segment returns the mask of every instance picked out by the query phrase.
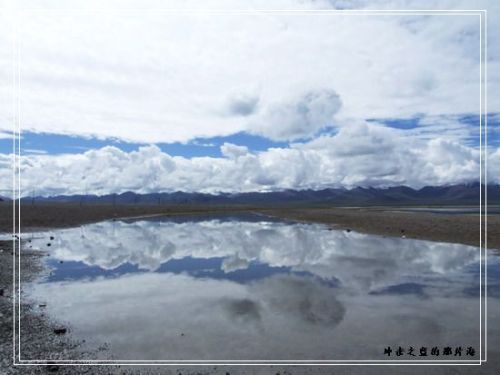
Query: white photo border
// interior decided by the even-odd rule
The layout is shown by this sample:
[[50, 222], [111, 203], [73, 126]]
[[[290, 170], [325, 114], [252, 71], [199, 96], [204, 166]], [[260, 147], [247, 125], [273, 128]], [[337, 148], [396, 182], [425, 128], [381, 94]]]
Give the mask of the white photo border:
[[[215, 10], [193, 9], [102, 9], [98, 10], [78, 9], [10, 9], [12, 17], [13, 99], [12, 105], [13, 125], [13, 166], [12, 170], [13, 236], [13, 366], [39, 366], [56, 365], [79, 366], [83, 365], [96, 366], [118, 365], [123, 366], [196, 366], [219, 365], [244, 366], [274, 365], [331, 366], [361, 366], [370, 365], [375, 366], [400, 365], [423, 366], [431, 365], [452, 366], [479, 366], [487, 361], [487, 139], [488, 123], [487, 100], [487, 9], [453, 10], [362, 10], [280, 10], [276, 9], [264, 10]], [[96, 12], [141, 13], [150, 12], [211, 14], [216, 15], [255, 15], [264, 14], [318, 16], [353, 16], [357, 15], [396, 16], [429, 15], [452, 16], [479, 16], [480, 40], [480, 69], [479, 73], [480, 93], [479, 117], [480, 137], [479, 141], [480, 165], [479, 237], [480, 265], [480, 306], [480, 340], [479, 360], [327, 360], [149, 360], [25, 360], [21, 359], [20, 319], [21, 282], [20, 269], [21, 237], [21, 122], [21, 55], [19, 35], [17, 27], [22, 15], [27, 12], [74, 13], [85, 12], [89, 13]], [[484, 195], [481, 186], [485, 186]], [[17, 323], [14, 317], [17, 313]]]

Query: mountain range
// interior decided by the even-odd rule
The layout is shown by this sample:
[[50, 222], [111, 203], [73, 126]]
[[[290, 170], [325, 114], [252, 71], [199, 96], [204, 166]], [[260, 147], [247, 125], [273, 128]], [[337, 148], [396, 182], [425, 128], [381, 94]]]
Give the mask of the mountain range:
[[487, 190], [488, 198], [488, 204], [500, 204], [500, 185], [488, 185], [487, 189], [478, 183], [443, 186], [427, 186], [420, 189], [414, 189], [406, 186], [386, 187], [388, 188], [358, 187], [352, 189], [336, 188], [331, 188], [319, 190], [288, 190], [269, 192], [225, 193], [215, 194], [180, 192], [138, 194], [133, 192], [125, 192], [120, 194], [94, 195], [62, 195], [47, 197], [23, 197], [22, 201], [51, 202], [78, 202], [82, 204], [96, 203], [119, 204], [256, 204], [324, 204], [329, 204], [341, 206], [358, 205], [421, 205], [425, 204], [442, 205], [475, 205], [479, 204], [480, 189]]

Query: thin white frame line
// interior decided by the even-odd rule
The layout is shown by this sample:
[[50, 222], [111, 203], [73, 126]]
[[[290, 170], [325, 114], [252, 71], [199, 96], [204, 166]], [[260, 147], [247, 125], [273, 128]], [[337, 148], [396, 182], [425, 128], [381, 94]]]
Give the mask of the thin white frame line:
[[377, 14], [432, 14], [443, 15], [454, 14], [452, 15], [486, 13], [488, 9], [409, 9], [405, 10], [397, 9], [325, 9], [233, 9], [185, 8], [123, 8], [119, 9], [113, 8], [100, 8], [96, 9], [80, 8], [73, 8], [69, 9], [63, 8], [53, 8], [49, 9], [33, 8], [20, 8], [13, 10], [17, 12], [47, 12], [80, 13], [85, 12], [89, 13], [96, 12], [107, 12], [120, 13], [131, 12], [135, 13], [139, 12], [144, 13], [161, 12], [198, 14], [202, 13], [231, 14], [246, 14], [269, 13], [285, 13], [293, 14], [301, 13], [324, 14], [339, 14], [343, 15], [360, 14], [364, 15]]
[[390, 364], [378, 363], [370, 363], [366, 364], [360, 363], [310, 363], [312, 364], [304, 363], [297, 363], [293, 362], [287, 363], [278, 363], [274, 362], [259, 364], [261, 363], [186, 363], [158, 364], [144, 363], [146, 364], [118, 364], [114, 363], [104, 364], [80, 363], [60, 363], [49, 360], [50, 364], [43, 363], [35, 364], [16, 363], [13, 365], [22, 366], [32, 366], [55, 365], [53, 364], [68, 366], [80, 366], [84, 365], [93, 366], [108, 366], [115, 365], [130, 366], [134, 365], [143, 366], [164, 366], [168, 365], [177, 366], [208, 366], [217, 365], [222, 366], [226, 365], [231, 366], [306, 366], [383, 366], [409, 366], [407, 365], [424, 366], [481, 366], [483, 363], [446, 363], [442, 364], [424, 363], [399, 363]]
[[63, 366], [118, 366], [186, 366], [215, 366], [213, 365], [222, 366], [481, 366], [483, 363], [466, 363], [460, 364], [456, 363], [436, 364], [428, 363], [424, 364], [412, 363], [396, 363], [392, 364], [370, 363], [365, 364], [361, 363], [314, 363], [310, 364], [306, 363], [243, 363], [213, 363], [201, 364], [191, 363], [153, 364], [149, 363], [141, 364], [118, 364], [114, 363], [106, 364], [90, 364], [60, 363], [52, 362], [49, 364], [42, 363], [38, 364], [31, 364], [15, 363], [14, 366], [36, 366], [53, 365], [55, 364]]
[[485, 223], [484, 227], [485, 231], [484, 241], [485, 245], [485, 276], [484, 274], [485, 282], [485, 318], [484, 322], [485, 338], [485, 361], [487, 361], [488, 349], [488, 329], [487, 331], [488, 323], [488, 256], [487, 235], [488, 213], [487, 207], [488, 205], [488, 132], [488, 111], [487, 88], [487, 70], [488, 58], [487, 49], [488, 43], [487, 32], [488, 28], [487, 15], [487, 10], [484, 14], [485, 22], [484, 41], [485, 39], [484, 52], [484, 90], [483, 94], [484, 98], [484, 114], [485, 118], [484, 122], [485, 130], [485, 143], [486, 149], [484, 162], [485, 164], [485, 206], [484, 217]]
[[480, 183], [479, 188], [479, 227], [480, 231], [479, 240], [479, 251], [480, 255], [479, 270], [480, 281], [479, 286], [479, 310], [480, 314], [479, 337], [479, 346], [480, 360], [482, 361], [482, 308], [482, 269], [483, 265], [482, 260], [482, 211], [483, 207], [482, 194], [482, 187], [481, 185], [483, 180], [482, 171], [482, 139], [483, 135], [482, 130], [482, 63], [482, 18], [480, 13], [479, 18], [479, 87], [479, 119], [480, 135], [479, 139], [480, 143], [480, 150], [479, 154], [480, 160], [480, 174], [479, 179]]
[[[21, 50], [20, 35], [16, 27], [18, 39], [16, 37], [17, 43], [17, 114], [18, 112], [17, 121], [17, 130], [18, 140], [17, 157], [18, 179], [17, 191], [18, 205], [17, 213], [18, 217], [18, 225], [17, 227], [18, 231], [17, 235], [18, 253], [18, 291], [19, 295], [18, 320], [18, 329], [19, 345], [18, 356], [21, 361], [21, 287], [21, 235], [20, 227], [21, 219], [21, 170], [20, 166], [21, 162], [21, 156], [20, 152], [21, 146]], [[18, 25], [16, 21], [16, 26]]]
[[[439, 359], [434, 360], [426, 359], [397, 359], [388, 361], [383, 359], [356, 359], [346, 360], [342, 359], [322, 360], [317, 360], [313, 359], [307, 360], [290, 360], [286, 359], [262, 360], [258, 359], [224, 360], [206, 360], [202, 359], [194, 360], [137, 360], [128, 359], [124, 360], [117, 360], [129, 365], [150, 363], [160, 365], [166, 365], [199, 363], [220, 364], [245, 363], [296, 363], [309, 364], [324, 363], [324, 364], [340, 362], [360, 362], [383, 363], [391, 362], [398, 363], [415, 363], [444, 364], [448, 363], [455, 364], [461, 364], [468, 363], [476, 364], [480, 361], [476, 359], [449, 360]], [[79, 364], [87, 364], [100, 365], [92, 362], [104, 362], [108, 365], [115, 363], [114, 360], [108, 360], [91, 359], [87, 360], [61, 360], [59, 362]], [[28, 360], [24, 359], [19, 362], [22, 364], [32, 364], [37, 365], [44, 364], [48, 361], [52, 362], [54, 360], [46, 359]], [[51, 364], [55, 364], [58, 362], [50, 363]], [[483, 359], [481, 362], [485, 362]]]
[[[242, 14], [255, 15], [263, 13], [289, 13], [290, 15], [301, 13], [313, 13], [313, 15], [423, 15], [427, 14], [434, 15], [479, 15], [480, 19], [480, 50], [482, 47], [482, 20], [481, 15], [486, 14], [486, 10], [402, 10], [398, 11], [382, 10], [289, 10], [260, 10], [238, 11], [204, 10], [193, 10], [194, 13], [221, 14]], [[19, 167], [18, 182], [18, 199], [19, 208], [18, 217], [19, 221], [18, 232], [20, 238], [20, 225], [20, 146], [20, 69], [20, 41], [17, 39], [18, 47], [18, 91], [18, 148]], [[73, 12], [100, 12], [111, 11], [120, 13], [128, 10], [116, 10], [112, 9], [94, 10], [79, 9], [65, 10], [49, 9], [51, 10], [35, 9], [16, 9], [14, 13], [20, 12], [39, 11], [49, 11], [54, 12], [61, 11], [70, 13]], [[187, 13], [191, 10], [169, 9], [130, 9], [133, 13], [142, 12], [154, 12], [158, 11]], [[481, 66], [482, 53], [480, 53], [480, 103], [482, 102], [482, 73]], [[380, 360], [381, 363], [377, 363], [373, 365], [390, 365], [399, 360]], [[19, 273], [18, 277], [19, 281], [19, 306], [20, 304], [20, 240], [19, 243], [19, 250], [18, 254], [19, 260]], [[480, 180], [482, 177], [482, 160], [481, 155], [482, 137], [480, 137]], [[21, 361], [20, 356], [20, 307], [18, 312], [19, 326], [19, 361]], [[479, 365], [483, 364], [481, 345], [483, 340], [480, 340], [480, 356]], [[32, 364], [22, 363], [16, 363], [14, 360], [14, 365], [43, 365], [43, 363]], [[121, 364], [109, 361], [109, 363], [98, 364], [98, 363], [92, 365], [104, 365]], [[65, 363], [64, 360], [58, 361], [47, 360], [54, 364]], [[482, 331], [482, 314], [480, 314], [480, 338]], [[409, 361], [406, 365], [424, 365], [426, 364], [411, 363], [415, 361]], [[482, 189], [480, 189], [480, 210], [482, 207]], [[481, 114], [482, 106], [480, 105], [480, 133], [482, 117]], [[459, 363], [467, 360], [459, 361], [458, 365], [470, 365], [467, 363]], [[480, 240], [482, 235], [481, 224], [480, 220]], [[482, 282], [481, 269], [480, 269], [480, 286]], [[439, 363], [435, 365], [447, 365], [447, 363]], [[481, 261], [481, 242], [480, 244], [480, 263]], [[191, 364], [191, 362], [180, 362], [183, 364]], [[233, 362], [223, 363], [230, 366]], [[434, 360], [430, 365], [441, 360]], [[315, 366], [318, 362], [308, 364]], [[135, 365], [132, 363], [126, 363], [125, 365]], [[363, 362], [372, 360], [358, 360]], [[265, 363], [265, 365], [270, 365], [273, 363]], [[87, 363], [83, 359], [81, 363]], [[70, 359], [65, 362], [72, 362]], [[166, 365], [164, 364], [153, 364], [156, 365]], [[351, 360], [349, 363], [356, 362]], [[146, 365], [141, 362], [140, 365]], [[334, 365], [343, 365], [339, 363]]]
[[16, 256], [15, 252], [16, 246], [16, 239], [14, 235], [16, 228], [15, 192], [16, 160], [15, 144], [16, 134], [15, 132], [16, 128], [15, 124], [16, 122], [16, 95], [15, 91], [16, 83], [16, 35], [16, 23], [14, 20], [11, 26], [12, 38], [12, 94], [12, 137], [12, 205], [12, 251], [12, 269], [13, 273], [12, 277], [13, 315], [12, 314], [13, 334], [13, 349], [12, 351], [14, 363], [15, 362], [17, 345], [16, 344], [16, 323], [15, 319], [16, 313]]

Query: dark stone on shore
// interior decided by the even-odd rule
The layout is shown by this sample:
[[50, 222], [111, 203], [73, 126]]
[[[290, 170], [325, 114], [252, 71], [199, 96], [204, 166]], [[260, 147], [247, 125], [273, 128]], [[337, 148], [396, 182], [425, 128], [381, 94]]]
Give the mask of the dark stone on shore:
[[404, 234], [405, 232], [405, 230], [403, 229], [401, 229], [401, 233]]
[[58, 262], [61, 264], [64, 262], [61, 260]]
[[66, 333], [67, 331], [67, 329], [65, 328], [57, 328], [53, 330], [56, 335], [62, 335]]
[[54, 240], [54, 237], [52, 236], [50, 236], [50, 240]]
[[47, 366], [47, 371], [50, 372], [57, 372], [59, 370], [59, 366], [55, 365], [51, 365]]
[[351, 232], [351, 230], [352, 229], [348, 228], [347, 227], [346, 232], [350, 233], [348, 232]]
[[4, 296], [4, 289], [0, 289], [0, 296]]
[[50, 247], [51, 245], [51, 243], [47, 243], [47, 246]]

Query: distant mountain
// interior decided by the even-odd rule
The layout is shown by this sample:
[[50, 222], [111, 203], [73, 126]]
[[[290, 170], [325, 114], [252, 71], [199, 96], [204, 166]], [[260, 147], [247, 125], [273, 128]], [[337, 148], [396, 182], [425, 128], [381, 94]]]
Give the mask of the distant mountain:
[[[84, 204], [92, 203], [125, 204], [285, 204], [289, 203], [300, 204], [330, 204], [339, 206], [362, 205], [410, 205], [433, 204], [441, 205], [464, 204], [474, 205], [479, 203], [479, 196], [481, 187], [479, 183], [432, 187], [428, 186], [417, 190], [404, 186], [400, 186], [385, 188], [371, 188], [357, 187], [352, 189], [288, 190], [272, 192], [227, 193], [215, 194], [193, 193], [182, 192], [139, 194], [129, 192], [99, 196], [95, 195], [62, 195], [50, 197], [35, 197], [35, 202], [76, 202]], [[487, 185], [488, 204], [500, 204], [500, 185]], [[33, 197], [26, 197], [21, 200], [32, 202]]]

